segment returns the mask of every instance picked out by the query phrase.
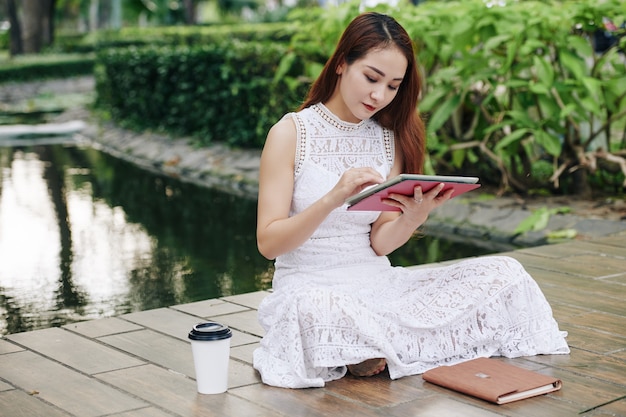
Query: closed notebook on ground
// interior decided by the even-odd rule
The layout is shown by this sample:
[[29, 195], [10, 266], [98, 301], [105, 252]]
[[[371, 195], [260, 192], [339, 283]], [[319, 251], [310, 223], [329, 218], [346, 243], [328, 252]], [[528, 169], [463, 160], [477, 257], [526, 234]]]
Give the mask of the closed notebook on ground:
[[420, 185], [424, 193], [441, 183], [445, 183], [442, 193], [451, 188], [455, 190], [451, 197], [455, 197], [466, 192], [480, 187], [477, 177], [451, 176], [421, 175], [419, 174], [402, 174], [385, 182], [369, 188], [347, 199], [348, 210], [373, 211], [399, 211], [400, 209], [383, 203], [382, 200], [392, 193], [407, 195], [413, 195], [415, 186]]
[[438, 367], [425, 372], [421, 377], [426, 381], [465, 394], [497, 404], [503, 404], [536, 396], [559, 390], [562, 385], [561, 381], [557, 378], [521, 368], [492, 358], [478, 358], [454, 365]]

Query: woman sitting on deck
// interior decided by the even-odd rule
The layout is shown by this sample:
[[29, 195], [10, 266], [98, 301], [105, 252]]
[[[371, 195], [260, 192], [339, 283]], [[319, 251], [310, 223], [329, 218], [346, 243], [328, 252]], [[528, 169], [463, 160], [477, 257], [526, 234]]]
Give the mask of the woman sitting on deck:
[[358, 212], [346, 211], [345, 198], [403, 172], [422, 173], [425, 148], [424, 126], [416, 109], [421, 87], [413, 45], [407, 33], [392, 17], [376, 13], [365, 13], [355, 18], [346, 29], [337, 47], [298, 112], [285, 115], [269, 132], [261, 160], [257, 234], [259, 251], [269, 259], [276, 259], [272, 294], [265, 298], [259, 307], [259, 319], [266, 333], [254, 355], [254, 365], [267, 385], [296, 388], [324, 386], [325, 382], [342, 378], [348, 371], [357, 376], [375, 375], [387, 368], [392, 379], [422, 373], [430, 368], [495, 355], [514, 357], [540, 354], [566, 354], [570, 350], [538, 285], [515, 259], [499, 256], [467, 260], [445, 267], [414, 269], [392, 267], [386, 255], [403, 245], [426, 220], [431, 211], [450, 199], [450, 191], [438, 196], [441, 186], [425, 193], [417, 186], [411, 196], [392, 195], [385, 202], [401, 211]]

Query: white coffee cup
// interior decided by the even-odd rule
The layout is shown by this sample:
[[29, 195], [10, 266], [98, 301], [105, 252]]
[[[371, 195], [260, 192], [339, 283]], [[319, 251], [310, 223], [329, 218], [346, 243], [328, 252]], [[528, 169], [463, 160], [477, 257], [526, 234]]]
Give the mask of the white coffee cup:
[[202, 394], [217, 394], [226, 392], [228, 387], [228, 370], [230, 347], [231, 330], [227, 327], [215, 322], [204, 322], [198, 324], [193, 327], [188, 336], [191, 342], [196, 378], [198, 392]]

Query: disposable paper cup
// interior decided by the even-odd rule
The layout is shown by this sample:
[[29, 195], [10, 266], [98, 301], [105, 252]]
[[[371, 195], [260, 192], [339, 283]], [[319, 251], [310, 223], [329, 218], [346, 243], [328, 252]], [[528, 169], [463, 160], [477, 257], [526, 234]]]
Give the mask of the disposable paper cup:
[[219, 394], [227, 391], [228, 383], [228, 371], [231, 331], [229, 328], [218, 323], [212, 322], [206, 322], [197, 324], [193, 327], [188, 336], [191, 342], [198, 392], [202, 394]]

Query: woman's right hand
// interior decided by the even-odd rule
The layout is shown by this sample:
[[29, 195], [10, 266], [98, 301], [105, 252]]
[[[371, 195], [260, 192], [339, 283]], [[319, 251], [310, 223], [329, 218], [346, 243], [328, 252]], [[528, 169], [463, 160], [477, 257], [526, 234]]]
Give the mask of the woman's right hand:
[[349, 169], [343, 173], [338, 182], [327, 195], [329, 199], [335, 207], [339, 207], [344, 204], [344, 203], [347, 198], [357, 194], [368, 187], [382, 183], [385, 179], [375, 169], [368, 167], [361, 168], [353, 168]]

